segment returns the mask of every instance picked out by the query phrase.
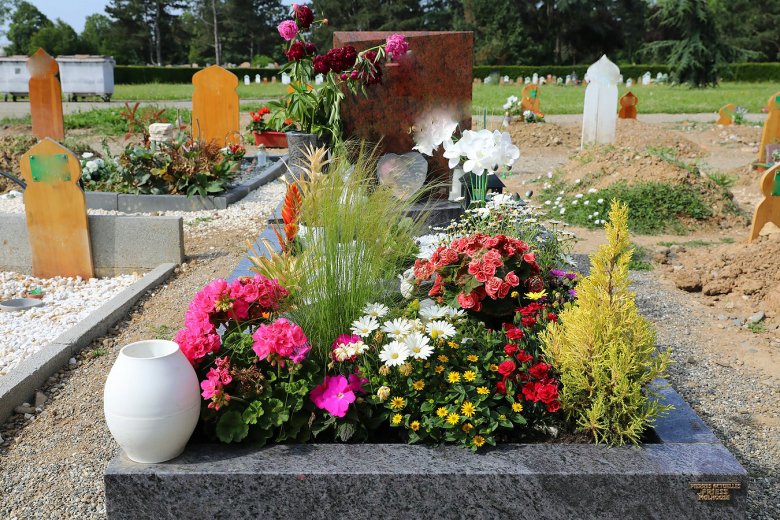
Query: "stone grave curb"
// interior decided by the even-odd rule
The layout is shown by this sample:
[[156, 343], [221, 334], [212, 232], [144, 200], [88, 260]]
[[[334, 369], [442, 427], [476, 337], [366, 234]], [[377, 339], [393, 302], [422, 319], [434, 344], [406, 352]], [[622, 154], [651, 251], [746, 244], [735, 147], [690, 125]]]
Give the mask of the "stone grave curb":
[[[669, 386], [660, 391], [663, 400], [676, 406], [669, 416], [658, 421], [655, 431], [661, 442], [638, 446], [610, 447], [604, 445], [555, 443], [505, 444], [476, 455], [460, 447], [395, 444], [309, 444], [275, 445], [259, 448], [249, 445], [191, 444], [179, 458], [160, 464], [136, 464], [121, 453], [110, 462], [104, 476], [108, 519], [205, 517], [236, 518], [416, 518], [649, 518], [744, 519], [747, 502], [747, 473], [684, 400]], [[260, 500], [232, 500], [229, 509], [211, 493], [202, 493], [203, 489], [231, 489], [235, 496], [251, 496], [259, 489], [273, 489]], [[699, 484], [725, 484], [729, 498], [699, 500]]]
[[[184, 234], [182, 217], [133, 215], [89, 215], [90, 241], [95, 275], [102, 276], [154, 269], [158, 265], [166, 263], [181, 263], [184, 258]], [[27, 273], [31, 273], [32, 259], [24, 214], [0, 214], [0, 269]]]
[[0, 378], [0, 424], [13, 414], [13, 409], [24, 402], [29, 402], [37, 389], [41, 388], [49, 377], [66, 365], [69, 359], [96, 339], [102, 336], [114, 325], [125, 316], [129, 309], [145, 294], [165, 281], [173, 273], [176, 263], [164, 263], [147, 273], [140, 279], [125, 289], [91, 313], [88, 317], [59, 335], [41, 350], [24, 360], [8, 374]]
[[234, 186], [222, 194], [204, 197], [200, 196], [188, 197], [184, 195], [137, 195], [103, 192], [86, 192], [87, 208], [92, 209], [98, 209], [128, 213], [144, 213], [158, 211], [183, 211], [222, 210], [246, 197], [250, 192], [280, 177], [286, 169], [286, 156], [282, 156], [264, 169], [262, 172], [241, 184]]

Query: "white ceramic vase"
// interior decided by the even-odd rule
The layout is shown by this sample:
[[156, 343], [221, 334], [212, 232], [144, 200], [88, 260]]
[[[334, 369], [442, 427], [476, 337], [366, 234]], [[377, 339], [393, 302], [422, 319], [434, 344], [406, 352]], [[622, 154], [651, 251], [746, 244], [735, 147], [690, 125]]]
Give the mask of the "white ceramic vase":
[[112, 435], [131, 460], [142, 463], [157, 463], [172, 459], [181, 454], [197, 423], [200, 414], [201, 400], [197, 375], [177, 344], [171, 341], [146, 340], [124, 346], [109, 374], [104, 390], [104, 411], [107, 424]]

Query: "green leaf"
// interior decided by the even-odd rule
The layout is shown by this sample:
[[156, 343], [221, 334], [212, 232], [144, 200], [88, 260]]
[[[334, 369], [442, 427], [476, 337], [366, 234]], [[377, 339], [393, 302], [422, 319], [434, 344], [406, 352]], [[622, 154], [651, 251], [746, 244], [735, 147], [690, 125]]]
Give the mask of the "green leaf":
[[354, 424], [349, 422], [341, 423], [337, 426], [337, 433], [336, 431], [337, 438], [343, 442], [347, 442], [353, 436], [355, 432], [355, 428]]
[[245, 423], [240, 413], [236, 411], [230, 411], [223, 414], [218, 421], [216, 428], [216, 433], [218, 438], [225, 443], [239, 442], [248, 436], [249, 428]]
[[264, 415], [264, 411], [263, 406], [261, 401], [253, 401], [247, 408], [243, 413], [243, 419], [245, 423], [253, 425], [257, 423], [258, 418]]

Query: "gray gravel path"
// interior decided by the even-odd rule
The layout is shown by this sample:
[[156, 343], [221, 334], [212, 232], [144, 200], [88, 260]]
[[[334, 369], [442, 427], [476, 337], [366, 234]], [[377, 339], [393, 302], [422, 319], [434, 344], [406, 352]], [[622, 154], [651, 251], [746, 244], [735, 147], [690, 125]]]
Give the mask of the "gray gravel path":
[[[0, 428], [0, 514], [2, 519], [53, 518], [103, 518], [105, 514], [102, 475], [106, 465], [117, 449], [104, 424], [101, 398], [104, 381], [120, 346], [149, 335], [155, 314], [185, 306], [194, 291], [212, 277], [226, 274], [238, 257], [229, 254], [220, 261], [219, 255], [179, 272], [170, 283], [157, 291], [157, 295], [137, 307], [127, 322], [106, 337], [96, 341], [92, 348], [105, 348], [110, 354], [97, 357], [87, 352], [79, 356], [78, 364], [62, 370], [44, 390], [49, 400], [41, 413], [28, 421], [19, 415]], [[685, 300], [684, 294], [658, 282], [652, 273], [633, 273], [640, 310], [656, 323], [659, 345], [672, 348], [675, 362], [671, 369], [671, 383], [690, 403], [749, 472], [749, 518], [755, 520], [780, 519], [780, 428], [753, 419], [771, 413], [776, 417], [780, 383], [744, 369], [707, 348], [708, 339], [713, 333], [706, 311]]]

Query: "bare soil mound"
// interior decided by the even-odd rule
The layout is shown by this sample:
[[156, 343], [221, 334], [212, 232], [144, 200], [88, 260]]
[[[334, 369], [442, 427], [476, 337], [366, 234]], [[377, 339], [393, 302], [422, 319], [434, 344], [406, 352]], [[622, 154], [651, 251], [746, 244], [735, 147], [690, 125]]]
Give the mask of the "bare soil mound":
[[616, 131], [615, 146], [639, 150], [649, 147], [674, 149], [678, 157], [692, 159], [702, 155], [702, 148], [679, 132], [667, 129], [660, 125], [648, 124], [636, 120], [624, 119], [618, 119]]
[[768, 317], [780, 317], [780, 230], [748, 244], [742, 243], [726, 244], [714, 248], [690, 251], [678, 257], [682, 267], [671, 276], [678, 288], [691, 292], [700, 292], [706, 297], [727, 302], [729, 308], [746, 305], [753, 311], [764, 311]]
[[548, 122], [542, 123], [526, 123], [519, 121], [513, 121], [510, 125], [508, 130], [512, 138], [513, 143], [520, 147], [521, 151], [528, 148], [559, 147], [567, 150], [578, 146], [580, 142], [580, 127], [566, 126]]

